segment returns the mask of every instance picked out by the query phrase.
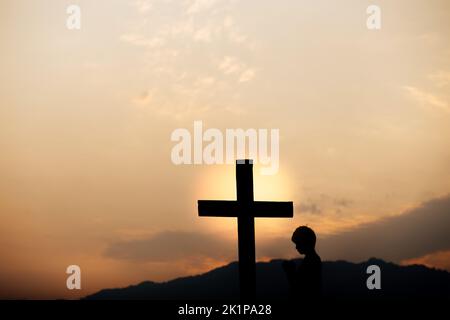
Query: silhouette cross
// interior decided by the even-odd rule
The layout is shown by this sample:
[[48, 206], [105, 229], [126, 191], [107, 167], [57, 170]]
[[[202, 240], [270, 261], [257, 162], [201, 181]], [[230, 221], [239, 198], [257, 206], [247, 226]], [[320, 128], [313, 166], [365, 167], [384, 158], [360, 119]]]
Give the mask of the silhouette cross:
[[272, 217], [283, 218], [289, 218], [293, 217], [293, 202], [254, 201], [253, 184], [253, 160], [236, 160], [236, 175], [237, 201], [209, 200], [198, 200], [198, 208], [199, 216], [220, 217], [237, 217], [238, 231], [239, 282], [240, 286], [240, 297], [246, 299], [251, 299], [255, 297], [256, 289], [255, 241], [254, 220], [255, 217], [269, 218]]

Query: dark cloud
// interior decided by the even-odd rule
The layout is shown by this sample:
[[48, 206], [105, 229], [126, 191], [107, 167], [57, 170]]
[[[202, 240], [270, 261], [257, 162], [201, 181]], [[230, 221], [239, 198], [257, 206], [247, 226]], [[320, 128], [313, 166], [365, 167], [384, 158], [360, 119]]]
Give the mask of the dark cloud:
[[324, 212], [328, 208], [335, 208], [336, 211], [339, 212], [341, 208], [347, 208], [353, 204], [351, 200], [344, 198], [338, 198], [324, 194], [320, 194], [317, 198], [312, 199], [307, 199], [299, 204], [298, 207], [300, 213], [320, 214]]
[[[318, 236], [317, 250], [324, 260], [337, 260], [362, 261], [372, 257], [377, 257], [396, 262], [420, 257], [442, 251], [450, 251], [450, 196], [429, 201], [400, 215], [382, 219], [376, 222], [362, 225], [342, 233], [326, 237]], [[292, 255], [292, 248], [289, 247], [290, 239], [289, 235], [282, 238], [272, 239], [261, 244], [256, 250], [261, 256], [284, 257]]]
[[337, 198], [335, 199], [334, 200], [334, 204], [339, 207], [343, 207], [346, 208], [352, 205], [352, 201], [344, 198]]
[[318, 244], [318, 248], [323, 256], [328, 259], [362, 260], [374, 256], [389, 260], [398, 262], [405, 259], [420, 257], [431, 253], [450, 249], [450, 195], [427, 202], [398, 216], [386, 218], [374, 223], [366, 224], [347, 232], [321, 239]]
[[[374, 223], [366, 224], [345, 232], [336, 235], [325, 237], [318, 236], [318, 250], [323, 259], [330, 260], [344, 259], [351, 261], [362, 261], [374, 256], [395, 262], [420, 257], [434, 252], [450, 250], [450, 196], [429, 201], [398, 216], [386, 218]], [[165, 262], [188, 258], [195, 259], [206, 257], [223, 261], [237, 259], [236, 243], [225, 239], [224, 235], [178, 231], [165, 231], [156, 234], [146, 239], [118, 242], [110, 246], [106, 252], [107, 256], [118, 259]], [[258, 257], [284, 258], [295, 254], [295, 250], [290, 240], [291, 233], [286, 236], [257, 242], [256, 251]]]
[[106, 256], [117, 259], [159, 262], [164, 262], [190, 258], [207, 257], [220, 260], [227, 259], [235, 259], [235, 247], [230, 244], [223, 236], [216, 234], [198, 233], [194, 232], [176, 231], [164, 231], [153, 235], [149, 238], [143, 239], [116, 242], [108, 247], [105, 253]]
[[322, 211], [319, 205], [318, 204], [311, 201], [306, 202], [300, 203], [299, 207], [298, 207], [300, 212], [304, 213], [319, 214], [322, 212]]

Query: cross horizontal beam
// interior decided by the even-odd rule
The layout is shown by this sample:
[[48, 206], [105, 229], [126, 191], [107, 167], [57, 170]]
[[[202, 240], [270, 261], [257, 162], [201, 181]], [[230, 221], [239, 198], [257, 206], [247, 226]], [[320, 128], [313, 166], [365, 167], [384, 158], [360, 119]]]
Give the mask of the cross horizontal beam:
[[293, 202], [258, 201], [253, 201], [246, 204], [241, 204], [237, 201], [217, 200], [198, 200], [198, 208], [199, 216], [218, 217], [237, 217], [240, 215], [248, 215], [252, 217], [267, 218], [293, 217]]

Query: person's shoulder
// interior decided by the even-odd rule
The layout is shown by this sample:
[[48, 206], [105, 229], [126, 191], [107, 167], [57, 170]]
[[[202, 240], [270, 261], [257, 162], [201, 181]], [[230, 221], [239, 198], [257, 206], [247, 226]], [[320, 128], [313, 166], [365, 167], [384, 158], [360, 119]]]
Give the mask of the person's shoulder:
[[303, 260], [303, 264], [321, 264], [321, 260], [320, 256], [315, 253], [313, 254], [306, 255], [304, 259]]
[[323, 263], [322, 262], [322, 261], [319, 255], [317, 253], [313, 255], [312, 256], [311, 258], [312, 262], [319, 264]]

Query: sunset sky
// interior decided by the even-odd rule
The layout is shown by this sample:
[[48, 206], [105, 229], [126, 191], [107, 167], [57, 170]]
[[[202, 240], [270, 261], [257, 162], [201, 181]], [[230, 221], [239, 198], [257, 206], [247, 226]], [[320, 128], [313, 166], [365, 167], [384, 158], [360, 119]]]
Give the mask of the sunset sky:
[[[126, 286], [146, 280], [161, 281], [206, 271], [237, 259], [236, 220], [227, 218], [198, 218], [197, 199], [235, 199], [235, 167], [231, 165], [174, 165], [171, 160], [171, 131], [181, 127], [192, 132], [194, 121], [201, 120], [205, 128], [280, 129], [280, 169], [276, 175], [262, 176], [257, 165], [254, 171], [256, 200], [285, 200], [294, 201], [294, 219], [256, 219], [256, 252], [258, 260], [297, 257], [289, 236], [298, 225], [307, 224], [318, 233], [318, 250], [323, 259], [362, 261], [373, 256], [402, 264], [419, 263], [450, 270], [450, 6], [447, 0], [344, 1], [188, 0], [73, 0], [50, 1], [1, 0], [0, 11], [0, 298], [78, 298], [105, 288]], [[69, 291], [66, 287], [66, 267], [73, 264], [81, 266], [82, 290]], [[81, 30], [66, 29], [67, 7], [72, 3], [81, 7]], [[381, 7], [381, 30], [368, 30], [366, 8], [373, 3]]]

